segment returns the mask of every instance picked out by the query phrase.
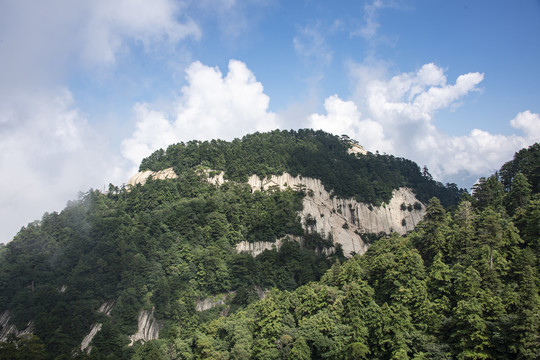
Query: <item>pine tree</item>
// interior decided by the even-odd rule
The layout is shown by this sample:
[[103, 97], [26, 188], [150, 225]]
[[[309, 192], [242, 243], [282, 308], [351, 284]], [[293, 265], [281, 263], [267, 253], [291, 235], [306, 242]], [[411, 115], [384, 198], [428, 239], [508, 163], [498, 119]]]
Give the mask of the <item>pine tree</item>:
[[448, 222], [445, 210], [437, 198], [432, 198], [426, 208], [426, 213], [423, 220], [418, 225], [419, 233], [411, 239], [421, 255], [425, 262], [428, 266], [432, 263], [434, 258], [437, 253], [441, 253], [445, 256], [448, 252], [447, 243], [447, 235], [449, 231]]
[[514, 214], [516, 210], [523, 207], [527, 205], [530, 199], [531, 195], [531, 186], [524, 175], [520, 171], [515, 177], [512, 183], [510, 190], [506, 196], [506, 200], [507, 208], [510, 214]]

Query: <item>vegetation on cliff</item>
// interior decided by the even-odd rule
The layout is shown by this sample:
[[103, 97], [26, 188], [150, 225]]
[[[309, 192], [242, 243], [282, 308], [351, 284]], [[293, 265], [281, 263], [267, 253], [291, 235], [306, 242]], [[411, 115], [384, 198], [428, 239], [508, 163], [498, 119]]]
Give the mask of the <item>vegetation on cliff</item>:
[[383, 202], [389, 202], [392, 196], [392, 191], [401, 187], [408, 187], [414, 190], [417, 196], [424, 203], [434, 196], [440, 199], [444, 206], [451, 206], [456, 204], [464, 190], [459, 190], [455, 184], [444, 185], [433, 180], [426, 168], [422, 172], [418, 165], [409, 160], [388, 155], [374, 154], [370, 153], [360, 156], [351, 155], [346, 151], [352, 146], [350, 142], [328, 133], [307, 129], [284, 131], [277, 130], [265, 133], [254, 133], [229, 142], [220, 140], [204, 141], [191, 141], [187, 143], [179, 143], [157, 151], [142, 161], [140, 169], [157, 171], [172, 167], [178, 174], [199, 164], [215, 171], [225, 171], [225, 178], [244, 183], [253, 173], [261, 177], [280, 174], [287, 172], [294, 176], [299, 175], [320, 179], [327, 190], [332, 191], [337, 196], [349, 198], [354, 197], [357, 201], [379, 205]]
[[[347, 143], [326, 133], [307, 130], [250, 135], [230, 143], [217, 141], [174, 145], [147, 158], [140, 168], [156, 170], [174, 166], [178, 179], [150, 180], [131, 189], [111, 185], [106, 193], [90, 190], [59, 213], [45, 214], [41, 220], [28, 225], [9, 243], [0, 249], [0, 311], [10, 310], [10, 322], [22, 330], [32, 323], [33, 336], [9, 337], [0, 346], [0, 358], [34, 358], [159, 359], [340, 358], [357, 359], [460, 358], [538, 358], [540, 350], [539, 325], [540, 194], [533, 186], [538, 168], [538, 145], [516, 154], [516, 159], [506, 164], [500, 174], [479, 181], [472, 196], [435, 182], [413, 162], [384, 155], [355, 156], [346, 153]], [[414, 232], [402, 237], [395, 234], [375, 241], [366, 254], [346, 260], [330, 239], [315, 233], [305, 233], [297, 215], [305, 195], [302, 189], [254, 191], [245, 183], [231, 181], [219, 186], [209, 184], [200, 168], [224, 171], [228, 179], [241, 180], [253, 173], [263, 176], [283, 171], [320, 178], [339, 196], [373, 196], [369, 202], [386, 201], [388, 184], [413, 187], [419, 196], [428, 196], [429, 189], [455, 200], [461, 194], [461, 202], [450, 211], [436, 199], [429, 200], [426, 217]], [[137, 315], [141, 309], [152, 310], [162, 326], [158, 339], [129, 346], [128, 336], [137, 333]], [[301, 242], [285, 241], [281, 247], [256, 256], [235, 253], [235, 245], [242, 241], [274, 241], [288, 234], [298, 237]], [[196, 301], [215, 294], [232, 294], [229, 303], [203, 312], [195, 312]], [[103, 324], [91, 343], [91, 354], [77, 350], [93, 324]], [[347, 192], [360, 181], [370, 181], [370, 189], [367, 193]], [[115, 302], [110, 316], [96, 311], [105, 303]], [[264, 289], [272, 290], [259, 302]], [[236, 155], [227, 155], [226, 147]]]
[[[513, 160], [502, 167], [518, 169], [504, 188], [497, 174], [478, 183], [472, 196], [464, 196], [455, 210], [447, 212], [436, 197], [429, 202], [426, 215], [415, 231], [403, 237], [393, 234], [374, 243], [363, 256], [356, 256], [343, 264], [336, 262], [320, 281], [306, 284], [291, 292], [274, 290], [265, 298], [227, 317], [222, 317], [208, 322], [189, 335], [152, 341], [137, 349], [135, 358], [184, 359], [448, 359], [538, 359], [540, 355], [540, 298], [539, 294], [540, 238], [540, 194], [530, 186], [538, 173], [529, 169], [538, 168], [538, 162], [520, 166]], [[540, 148], [536, 145], [517, 154], [516, 158], [537, 156]]]

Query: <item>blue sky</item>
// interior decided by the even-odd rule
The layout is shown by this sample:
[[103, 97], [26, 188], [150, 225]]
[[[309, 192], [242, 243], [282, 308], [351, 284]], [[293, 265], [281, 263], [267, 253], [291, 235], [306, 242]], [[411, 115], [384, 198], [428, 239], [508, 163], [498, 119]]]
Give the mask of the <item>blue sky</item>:
[[228, 140], [255, 131], [312, 127], [355, 138], [368, 149], [405, 157], [427, 166], [438, 180], [470, 188], [478, 177], [490, 175], [521, 148], [540, 141], [540, 0], [494, 1], [393, 0], [345, 1], [213, 0], [125, 0], [119, 1], [7, 0], [0, 3], [0, 169], [4, 175], [0, 181], [0, 215], [4, 220], [0, 235], [0, 242], [7, 242], [24, 224], [40, 218], [44, 211], [59, 211], [80, 191], [127, 182], [142, 158], [156, 149], [175, 142], [220, 137]]

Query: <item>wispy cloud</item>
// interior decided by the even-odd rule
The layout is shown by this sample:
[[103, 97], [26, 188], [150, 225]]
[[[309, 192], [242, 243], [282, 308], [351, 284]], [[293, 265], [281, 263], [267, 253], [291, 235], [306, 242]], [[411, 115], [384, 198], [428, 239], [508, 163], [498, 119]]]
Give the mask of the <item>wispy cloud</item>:
[[318, 65], [327, 66], [332, 62], [333, 52], [328, 44], [325, 36], [321, 30], [321, 26], [318, 24], [314, 25], [309, 25], [299, 28], [297, 34], [293, 39], [294, 50], [301, 56], [308, 60], [313, 62]]
[[78, 192], [92, 187], [100, 189], [106, 179], [110, 181], [119, 180], [115, 171], [120, 157], [112, 155], [107, 151], [108, 145], [87, 123], [85, 117], [75, 106], [70, 92], [64, 88], [57, 88], [46, 93], [25, 91], [4, 95], [0, 107], [0, 171], [3, 175], [0, 179], [0, 188], [3, 189], [0, 199], [0, 216], [3, 220], [0, 230], [0, 242], [7, 242], [25, 224], [41, 217], [45, 211], [60, 211], [68, 200], [76, 198]]
[[374, 0], [365, 4], [363, 10], [363, 23], [359, 26], [351, 31], [351, 36], [360, 36], [368, 41], [372, 41], [376, 40], [379, 35], [380, 24], [379, 21], [379, 12], [383, 9], [389, 8], [394, 9], [399, 9], [403, 7], [398, 0]]
[[265, 12], [276, 1], [272, 0], [198, 0], [191, 3], [192, 9], [197, 9], [199, 13], [197, 19], [203, 22], [211, 22], [213, 26], [217, 25], [223, 41], [231, 42], [243, 36], [250, 34], [257, 25], [260, 19], [264, 17]]

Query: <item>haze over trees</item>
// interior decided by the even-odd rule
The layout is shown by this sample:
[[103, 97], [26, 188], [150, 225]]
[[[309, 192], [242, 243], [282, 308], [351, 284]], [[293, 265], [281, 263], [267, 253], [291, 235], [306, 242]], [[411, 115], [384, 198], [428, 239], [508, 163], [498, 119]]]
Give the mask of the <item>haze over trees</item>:
[[[540, 245], [539, 144], [520, 151], [494, 175], [479, 180], [471, 196], [453, 184], [442, 185], [409, 160], [378, 154], [356, 156], [346, 153], [350, 144], [335, 136], [318, 131], [302, 130], [251, 134], [237, 140], [181, 143], [156, 152], [142, 162], [141, 170], [162, 170], [172, 166], [179, 178], [147, 181], [130, 189], [111, 185], [106, 192], [91, 190], [69, 204], [62, 212], [49, 214], [22, 229], [12, 241], [0, 249], [0, 311], [10, 310], [10, 322], [22, 330], [33, 321], [33, 336], [9, 337], [0, 346], [0, 358], [196, 359], [534, 359], [540, 357], [540, 306], [539, 285]], [[253, 191], [245, 182], [252, 173], [262, 177], [285, 172], [320, 179], [335, 196], [348, 197], [376, 205], [389, 201], [394, 188], [410, 187], [427, 206], [425, 219], [410, 233], [402, 237], [395, 233], [374, 240], [366, 254], [348, 259], [322, 234], [306, 233], [297, 214], [307, 193], [300, 189]], [[136, 333], [138, 311], [152, 309], [163, 326], [157, 339], [129, 347], [129, 335]], [[275, 241], [289, 234], [303, 241], [285, 241], [279, 250], [268, 250], [257, 256], [236, 253], [235, 246], [241, 241]], [[195, 311], [195, 301], [221, 294], [231, 294], [227, 303], [203, 312]], [[103, 325], [93, 340], [90, 354], [80, 350], [80, 343], [95, 322]], [[218, 187], [205, 180], [207, 171], [223, 172], [229, 181]], [[96, 310], [106, 301], [115, 301], [110, 317]], [[259, 293], [269, 291], [262, 300]]]

